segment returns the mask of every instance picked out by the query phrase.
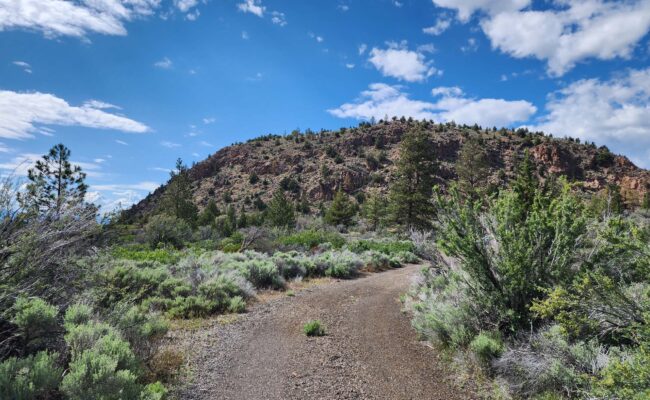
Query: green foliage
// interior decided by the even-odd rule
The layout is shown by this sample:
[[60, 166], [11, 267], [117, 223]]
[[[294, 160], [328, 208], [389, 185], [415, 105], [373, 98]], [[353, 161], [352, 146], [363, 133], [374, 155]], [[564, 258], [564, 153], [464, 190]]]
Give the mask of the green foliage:
[[200, 226], [215, 226], [215, 218], [220, 215], [220, 213], [216, 203], [214, 199], [210, 199], [204, 209], [198, 216], [197, 224]]
[[315, 268], [314, 271], [314, 275], [323, 275], [336, 278], [350, 278], [356, 275], [363, 266], [364, 264], [364, 260], [356, 254], [349, 251], [328, 251], [317, 255], [314, 259]]
[[395, 255], [401, 252], [411, 252], [415, 251], [415, 245], [410, 241], [403, 240], [401, 241], [392, 241], [360, 240], [348, 244], [346, 248], [356, 253], [360, 253], [371, 250], [383, 253], [387, 255]]
[[228, 311], [232, 313], [241, 313], [245, 312], [246, 308], [246, 303], [242, 296], [235, 296], [230, 299], [228, 307]]
[[307, 249], [311, 249], [325, 243], [330, 243], [335, 248], [341, 248], [345, 243], [345, 238], [336, 232], [321, 230], [309, 229], [311, 230], [305, 230], [281, 237], [277, 240], [281, 245], [295, 246], [299, 246]]
[[388, 216], [388, 202], [384, 197], [379, 194], [375, 194], [368, 197], [364, 203], [362, 209], [362, 215], [370, 224], [372, 229], [376, 230], [384, 225]]
[[303, 326], [303, 331], [305, 335], [310, 336], [325, 336], [326, 332], [325, 328], [319, 320], [312, 320], [308, 322]]
[[63, 370], [57, 365], [56, 360], [59, 354], [42, 351], [24, 358], [18, 358], [12, 357], [7, 359], [0, 363], [0, 399], [24, 400], [41, 399], [54, 397], [54, 394], [61, 380]]
[[64, 326], [68, 329], [72, 329], [74, 326], [87, 324], [92, 319], [93, 315], [93, 311], [92, 307], [86, 304], [81, 303], [77, 303], [72, 305], [66, 310], [64, 318]]
[[486, 333], [483, 332], [478, 335], [470, 342], [469, 347], [474, 353], [480, 361], [486, 364], [492, 360], [500, 356], [504, 349], [503, 343], [497, 338], [498, 335]]
[[593, 385], [594, 388], [591, 394], [600, 398], [640, 400], [650, 398], [650, 332], [645, 332], [645, 342], [639, 348], [632, 350], [623, 357], [620, 356], [611, 361], [600, 373]]
[[28, 178], [29, 182], [26, 187], [26, 192], [18, 198], [22, 206], [27, 210], [37, 213], [46, 213], [52, 211], [58, 215], [64, 208], [80, 204], [84, 199], [88, 185], [84, 183], [86, 176], [78, 165], [73, 166], [69, 161], [71, 151], [62, 144], [57, 144], [50, 149], [49, 153], [43, 156], [41, 160], [37, 161], [34, 168], [28, 170]]
[[179, 248], [183, 247], [185, 243], [191, 238], [192, 230], [189, 224], [184, 220], [171, 215], [160, 214], [152, 216], [148, 223], [144, 226], [145, 239], [152, 249], [160, 245], [170, 245]]
[[153, 249], [146, 247], [132, 245], [127, 247], [123, 246], [113, 248], [110, 253], [113, 258], [143, 262], [157, 262], [163, 264], [170, 265], [178, 262], [181, 257], [181, 253], [172, 248], [165, 247]]
[[470, 139], [465, 142], [461, 148], [455, 165], [455, 169], [458, 179], [459, 190], [466, 195], [473, 198], [481, 195], [487, 186], [489, 175], [490, 174], [488, 156], [484, 146], [477, 139]]
[[327, 211], [324, 217], [324, 221], [332, 225], [336, 226], [340, 225], [347, 226], [351, 225], [353, 217], [356, 215], [357, 209], [354, 203], [351, 201], [349, 196], [341, 190], [338, 190], [334, 197], [333, 201], [330, 207]]
[[431, 227], [431, 220], [436, 213], [431, 200], [435, 169], [435, 149], [429, 135], [423, 131], [415, 131], [405, 134], [400, 145], [400, 157], [396, 163], [397, 169], [395, 178], [390, 188], [390, 202], [393, 221], [397, 224], [410, 228], [426, 229]]
[[249, 260], [243, 262], [244, 276], [258, 288], [266, 288], [279, 289], [284, 288], [285, 282], [279, 271], [277, 266], [273, 262], [266, 260]]
[[160, 203], [159, 209], [162, 213], [170, 215], [182, 220], [192, 226], [196, 223], [198, 215], [198, 210], [193, 201], [192, 188], [192, 182], [189, 176], [189, 171], [186, 165], [185, 166], [180, 158], [176, 161], [176, 169], [170, 173], [170, 178]]
[[11, 322], [17, 326], [22, 337], [25, 348], [30, 351], [36, 350], [44, 348], [54, 332], [57, 330], [57, 319], [58, 309], [39, 298], [31, 298], [19, 297], [16, 301], [13, 307], [13, 315]]
[[295, 226], [295, 219], [293, 207], [286, 197], [282, 190], [278, 189], [274, 194], [268, 205], [267, 211], [267, 219], [272, 226], [292, 228]]

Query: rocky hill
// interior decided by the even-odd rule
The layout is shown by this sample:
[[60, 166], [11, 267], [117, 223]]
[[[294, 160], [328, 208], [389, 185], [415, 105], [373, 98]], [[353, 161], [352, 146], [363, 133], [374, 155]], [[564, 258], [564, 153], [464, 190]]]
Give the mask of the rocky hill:
[[[437, 178], [441, 186], [456, 178], [454, 166], [460, 148], [469, 137], [481, 138], [488, 154], [493, 182], [508, 180], [513, 177], [517, 164], [527, 148], [537, 166], [537, 172], [543, 178], [549, 174], [564, 175], [586, 192], [596, 192], [611, 184], [619, 185], [625, 202], [630, 206], [639, 206], [646, 192], [650, 191], [650, 172], [637, 167], [624, 156], [614, 155], [605, 147], [582, 143], [573, 138], [555, 138], [536, 132], [491, 129], [402, 119], [374, 124], [363, 123], [353, 128], [343, 128], [339, 131], [303, 132], [295, 131], [286, 136], [268, 135], [226, 147], [191, 167], [190, 175], [194, 183], [194, 198], [200, 209], [212, 198], [222, 208], [228, 203], [251, 210], [255, 209], [256, 199], [267, 202], [278, 187], [282, 187], [294, 200], [306, 195], [314, 210], [322, 202], [327, 202], [339, 188], [352, 195], [374, 191], [387, 193], [402, 136], [411, 129], [422, 129], [430, 134], [435, 144], [435, 156], [439, 163]], [[147, 215], [155, 206], [165, 189], [164, 185], [128, 210], [125, 216], [134, 219]]]

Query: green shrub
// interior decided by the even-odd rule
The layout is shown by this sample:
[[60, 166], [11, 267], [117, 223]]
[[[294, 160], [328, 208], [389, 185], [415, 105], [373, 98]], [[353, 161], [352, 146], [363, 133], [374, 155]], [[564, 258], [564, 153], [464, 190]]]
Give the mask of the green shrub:
[[175, 249], [167, 248], [160, 248], [152, 249], [141, 246], [130, 246], [126, 247], [117, 247], [111, 250], [111, 255], [115, 258], [120, 259], [124, 259], [141, 262], [145, 261], [156, 262], [167, 265], [170, 265], [178, 262], [181, 257], [181, 253]]
[[245, 312], [246, 308], [246, 303], [242, 296], [236, 296], [232, 298], [231, 298], [229, 302], [228, 309], [229, 312], [234, 313], [241, 313]]
[[385, 254], [377, 251], [372, 250], [370, 251], [366, 251], [363, 255], [366, 261], [367, 267], [372, 271], [383, 271], [391, 267], [391, 258]]
[[25, 400], [49, 398], [54, 397], [54, 394], [61, 380], [63, 370], [56, 365], [57, 353], [48, 353], [43, 351], [24, 358], [8, 358], [0, 364], [0, 399]]
[[52, 337], [52, 333], [57, 330], [57, 319], [58, 309], [42, 299], [35, 297], [31, 298], [19, 297], [16, 301], [13, 307], [13, 315], [11, 322], [17, 326], [26, 346], [29, 351], [42, 349]]
[[349, 278], [357, 274], [360, 269], [364, 265], [364, 261], [357, 255], [348, 251], [327, 251], [314, 258], [315, 268], [314, 272], [318, 274], [336, 278]]
[[324, 336], [326, 333], [325, 329], [321, 322], [318, 320], [312, 320], [308, 322], [303, 326], [303, 332], [308, 336]]
[[192, 229], [189, 224], [182, 219], [172, 216], [164, 214], [159, 214], [150, 218], [149, 222], [145, 225], [144, 230], [145, 241], [149, 244], [152, 249], [158, 247], [158, 245], [170, 245], [179, 248], [183, 247], [184, 243], [190, 239], [192, 234]]
[[593, 385], [594, 388], [591, 394], [596, 398], [641, 400], [650, 398], [650, 338], [647, 343], [634, 350], [630, 350], [624, 357], [619, 356], [612, 359], [608, 365], [600, 372]]
[[394, 256], [400, 263], [407, 264], [413, 264], [419, 262], [419, 259], [417, 255], [410, 251], [398, 251], [398, 252], [394, 254]]
[[86, 304], [81, 303], [77, 303], [72, 305], [66, 310], [64, 318], [64, 326], [67, 328], [88, 323], [91, 319], [93, 315], [92, 307]]
[[387, 255], [395, 255], [401, 252], [415, 252], [415, 245], [410, 241], [385, 241], [363, 240], [348, 243], [347, 248], [356, 253], [362, 253], [368, 251], [375, 251], [383, 253]]
[[496, 338], [496, 334], [482, 332], [473, 339], [469, 346], [470, 348], [481, 362], [487, 365], [492, 360], [500, 356], [503, 351], [503, 344], [500, 340]]
[[321, 244], [330, 243], [335, 248], [341, 248], [345, 243], [345, 238], [338, 233], [328, 231], [311, 229], [302, 231], [286, 236], [279, 238], [278, 242], [283, 245], [292, 246], [299, 246], [308, 249], [314, 248]]
[[266, 260], [249, 260], [242, 263], [244, 275], [256, 288], [264, 288], [279, 289], [284, 288], [285, 282], [276, 265], [270, 261]]
[[206, 297], [191, 295], [193, 296], [182, 297], [178, 297], [172, 301], [167, 312], [167, 315], [172, 318], [200, 318], [208, 316], [219, 310], [219, 304], [215, 301], [204, 298]]
[[272, 262], [275, 263], [279, 270], [281, 275], [286, 279], [290, 279], [307, 275], [309, 271], [313, 271], [315, 267], [312, 260], [308, 257], [301, 254], [295, 251], [291, 251], [286, 253], [280, 252], [273, 253]]

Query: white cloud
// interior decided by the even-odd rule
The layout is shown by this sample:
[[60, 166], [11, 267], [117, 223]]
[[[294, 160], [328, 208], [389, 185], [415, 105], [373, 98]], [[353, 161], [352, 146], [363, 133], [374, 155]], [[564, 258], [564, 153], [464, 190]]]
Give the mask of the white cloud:
[[176, 143], [169, 141], [162, 141], [160, 144], [163, 146], [171, 149], [181, 147], [181, 144]]
[[448, 19], [442, 18], [438, 18], [433, 26], [427, 27], [428, 28], [423, 28], [423, 33], [436, 36], [441, 34], [449, 28], [452, 22]]
[[461, 50], [465, 53], [474, 52], [478, 50], [478, 44], [476, 39], [474, 38], [469, 38], [466, 45], [462, 46], [461, 45]]
[[203, 123], [207, 125], [208, 124], [212, 124], [216, 122], [216, 118], [212, 117], [206, 117], [202, 119]]
[[266, 7], [262, 6], [260, 0], [246, 0], [243, 2], [238, 4], [237, 6], [240, 11], [253, 14], [261, 18], [264, 14]]
[[287, 25], [285, 14], [281, 12], [277, 11], [272, 11], [271, 14], [271, 20], [273, 24], [283, 27]]
[[540, 130], [557, 135], [577, 137], [586, 140], [608, 145], [614, 150], [628, 154], [638, 163], [649, 168], [648, 149], [650, 145], [650, 76], [650, 68], [640, 70], [632, 70], [606, 81], [595, 79], [580, 80], [550, 95], [546, 106], [547, 114], [530, 129]]
[[115, 140], [116, 143], [121, 145], [128, 146], [128, 143], [124, 141], [120, 140]]
[[358, 49], [358, 53], [359, 55], [363, 55], [366, 51], [368, 46], [364, 43], [360, 45], [359, 45]]
[[242, 39], [247, 40], [249, 39], [249, 33], [248, 35], [247, 31], [242, 31], [241, 35]]
[[392, 2], [395, 7], [401, 8], [403, 5], [403, 3], [399, 1], [395, 0], [392, 1], [394, 2]]
[[171, 169], [167, 168], [159, 167], [150, 167], [149, 170], [160, 172], [164, 172], [168, 173], [171, 172]]
[[106, 184], [92, 185], [92, 189], [100, 191], [112, 191], [133, 190], [146, 191], [151, 192], [158, 188], [160, 184], [155, 182], [149, 181], [144, 181], [133, 184]]
[[106, 160], [102, 158], [96, 158], [92, 161], [96, 163], [96, 164], [100, 164], [105, 162]]
[[168, 57], [164, 57], [164, 58], [154, 63], [154, 66], [158, 68], [165, 69], [171, 69], [173, 65], [173, 63]]
[[35, 92], [31, 93], [21, 93], [10, 91], [0, 91], [0, 137], [15, 139], [21, 139], [32, 138], [34, 133], [48, 134], [52, 131], [38, 125], [78, 126], [101, 129], [111, 129], [133, 133], [144, 133], [151, 129], [144, 124], [120, 115], [112, 114], [104, 111], [91, 102], [78, 107], [69, 105], [66, 101], [51, 94]]
[[351, 69], [353, 69], [355, 66], [355, 64], [351, 63], [347, 63], [345, 64], [346, 68]]
[[0, 142], [0, 153], [7, 153], [11, 151], [11, 148], [7, 147], [5, 144]]
[[198, 5], [198, 0], [174, 0], [174, 4], [181, 12], [185, 13], [189, 11], [193, 8]]
[[369, 61], [385, 76], [389, 76], [410, 82], [422, 81], [434, 74], [439, 73], [426, 58], [422, 52], [408, 50], [404, 42], [400, 44], [390, 43], [387, 49], [374, 48], [369, 52], [370, 56]]
[[82, 2], [59, 0], [0, 0], [0, 31], [11, 29], [23, 29], [42, 32], [46, 37], [68, 36], [83, 37], [90, 33], [96, 33], [110, 35], [126, 35], [127, 33], [124, 23], [140, 17], [151, 15], [159, 5], [160, 0], [130, 0], [126, 1], [104, 0], [86, 0]]
[[527, 0], [433, 0], [436, 5], [457, 10], [459, 19], [464, 22], [468, 21], [472, 14], [481, 11], [487, 15], [481, 21], [480, 26], [491, 42], [492, 47], [516, 58], [536, 58], [546, 62], [549, 75], [561, 76], [571, 69], [579, 62], [590, 59], [609, 60], [617, 58], [629, 58], [640, 40], [650, 31], [650, 0], [609, 1], [603, 0], [550, 0], [550, 7], [543, 10], [530, 9], [531, 2]]
[[492, 15], [503, 12], [516, 11], [521, 10], [528, 6], [531, 2], [531, 0], [433, 0], [433, 3], [439, 7], [453, 9], [457, 11], [458, 19], [466, 23], [475, 12], [482, 11]]
[[24, 72], [31, 74], [33, 72], [30, 65], [26, 62], [22, 61], [13, 61], [12, 65], [13, 64], [17, 66], [22, 68]]
[[336, 8], [344, 12], [350, 11], [348, 10], [350, 9], [349, 5], [345, 4], [339, 4]]
[[89, 190], [86, 195], [86, 200], [92, 202], [101, 206], [102, 211], [106, 212], [128, 207], [143, 198], [146, 193], [155, 191], [160, 185], [156, 182], [145, 181], [132, 184], [116, 184], [90, 185]]
[[353, 103], [346, 103], [335, 109], [327, 110], [333, 115], [341, 118], [370, 119], [381, 119], [385, 117], [401, 116], [412, 117], [416, 119], [431, 119], [437, 121], [453, 121], [470, 124], [478, 123], [485, 126], [506, 126], [518, 122], [526, 121], [536, 112], [536, 108], [530, 103], [526, 101], [509, 101], [502, 99], [474, 99], [463, 97], [463, 91], [456, 87], [441, 87], [432, 89], [432, 94], [438, 99], [434, 102], [422, 101], [410, 99], [408, 94], [402, 91], [402, 87], [397, 85], [393, 86], [381, 83], [374, 83], [369, 86], [369, 90], [362, 92], [360, 97]]

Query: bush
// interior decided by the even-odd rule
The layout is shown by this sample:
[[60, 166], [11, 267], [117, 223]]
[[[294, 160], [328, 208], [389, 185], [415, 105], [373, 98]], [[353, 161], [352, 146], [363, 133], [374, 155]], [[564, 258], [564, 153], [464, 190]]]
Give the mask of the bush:
[[178, 375], [182, 366], [185, 362], [183, 354], [176, 350], [167, 348], [157, 353], [152, 358], [150, 365], [152, 372], [156, 379], [166, 383], [172, 383]]
[[387, 255], [395, 255], [402, 252], [415, 252], [415, 245], [410, 241], [385, 241], [363, 240], [348, 243], [347, 249], [356, 253], [362, 253], [366, 251], [374, 251], [383, 253]]
[[357, 255], [348, 251], [329, 251], [316, 256], [314, 260], [315, 266], [314, 274], [323, 275], [336, 278], [349, 278], [357, 274], [357, 272], [364, 266], [364, 261]]
[[482, 332], [472, 340], [472, 341], [469, 345], [470, 348], [481, 362], [486, 365], [494, 359], [499, 357], [503, 350], [503, 344], [500, 340], [496, 338], [497, 334], [484, 333]]
[[242, 296], [235, 296], [229, 300], [228, 311], [232, 313], [241, 313], [245, 312], [246, 308], [246, 303]]
[[77, 303], [72, 305], [66, 310], [64, 318], [64, 326], [67, 328], [71, 328], [77, 325], [87, 324], [91, 319], [93, 315], [92, 307], [86, 304], [81, 303]]
[[314, 320], [307, 322], [303, 327], [303, 332], [308, 336], [324, 336], [326, 333], [325, 329], [321, 322], [318, 320]]
[[286, 236], [282, 237], [278, 240], [281, 245], [298, 246], [308, 249], [312, 249], [324, 243], [330, 243], [335, 248], [341, 248], [345, 243], [345, 238], [339, 234], [335, 232], [320, 230], [314, 230], [312, 229], [299, 232]]
[[52, 335], [57, 329], [57, 319], [58, 309], [39, 298], [31, 298], [19, 297], [16, 301], [13, 307], [13, 317], [10, 321], [17, 326], [22, 337], [27, 350], [30, 351], [41, 349], [46, 346], [48, 341], [52, 340]]
[[366, 251], [363, 255], [366, 261], [367, 268], [372, 271], [383, 271], [392, 267], [390, 257], [383, 253], [376, 251]]
[[181, 256], [178, 251], [168, 248], [161, 248], [153, 249], [145, 248], [142, 246], [129, 246], [127, 247], [117, 247], [112, 250], [111, 254], [114, 258], [123, 259], [141, 262], [158, 262], [162, 264], [170, 265], [176, 263], [180, 260]]
[[281, 252], [277, 252], [273, 255], [272, 260], [278, 268], [281, 275], [286, 279], [290, 279], [298, 277], [306, 276], [308, 272], [313, 271], [315, 267], [313, 262], [307, 257], [295, 251], [285, 253]]
[[9, 358], [0, 364], [0, 399], [15, 399], [26, 400], [48, 398], [53, 397], [56, 390], [61, 380], [63, 370], [56, 365], [57, 353], [48, 353], [43, 351], [24, 358]]
[[280, 274], [277, 266], [269, 260], [250, 260], [243, 263], [244, 275], [256, 288], [262, 288], [281, 289], [285, 287], [285, 282], [283, 278]]
[[163, 214], [159, 214], [152, 217], [144, 227], [145, 241], [149, 244], [151, 248], [155, 248], [160, 244], [167, 245], [171, 245], [177, 248], [183, 247], [184, 243], [190, 239], [192, 235], [192, 230], [190, 226], [185, 220], [172, 216]]

